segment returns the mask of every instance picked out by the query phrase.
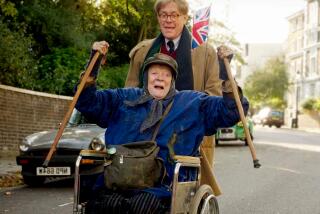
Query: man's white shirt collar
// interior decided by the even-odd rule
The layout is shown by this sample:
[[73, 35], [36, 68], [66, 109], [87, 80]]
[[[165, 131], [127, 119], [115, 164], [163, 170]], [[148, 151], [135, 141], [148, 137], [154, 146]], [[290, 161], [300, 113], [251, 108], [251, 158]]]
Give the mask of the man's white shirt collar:
[[[180, 36], [173, 40], [172, 40], [174, 44], [174, 49], [175, 51], [178, 47], [181, 36], [180, 34]], [[169, 39], [165, 38], [165, 42], [166, 48], [169, 52], [170, 47], [169, 49], [169, 46], [167, 44], [168, 41], [171, 41]]]

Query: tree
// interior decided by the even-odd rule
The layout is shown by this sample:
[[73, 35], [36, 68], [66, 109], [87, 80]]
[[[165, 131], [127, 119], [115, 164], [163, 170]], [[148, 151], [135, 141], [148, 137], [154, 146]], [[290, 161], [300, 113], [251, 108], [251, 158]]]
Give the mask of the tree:
[[271, 59], [266, 62], [265, 66], [259, 69], [255, 70], [252, 74], [248, 76], [246, 80], [246, 84], [244, 88], [245, 95], [248, 97], [253, 108], [258, 108], [262, 106], [269, 106], [275, 108], [285, 108], [286, 104], [284, 97], [289, 85], [289, 81], [283, 56], [279, 56]]
[[[108, 41], [110, 45], [107, 60], [106, 72], [100, 77], [100, 87], [117, 87], [122, 87], [125, 79], [129, 61], [129, 51], [139, 42], [148, 38], [154, 38], [160, 32], [153, 7], [155, 0], [48, 0], [34, 0], [30, 1], [14, 0], [0, 0], [0, 46], [0, 52], [5, 54], [0, 55], [0, 83], [29, 89], [65, 95], [72, 95], [73, 84], [78, 80], [78, 75], [84, 68], [93, 41], [102, 40]], [[223, 41], [229, 41], [236, 46], [239, 46], [232, 36], [227, 38], [221, 37]], [[216, 36], [213, 44], [217, 44], [220, 37]]]
[[89, 32], [81, 26], [83, 26], [83, 15], [86, 9], [94, 6], [90, 2], [83, 0], [65, 0], [61, 1], [57, 0], [51, 0], [45, 1], [36, 0], [32, 1], [14, 1], [18, 11], [18, 19], [19, 23], [25, 23], [27, 27], [26, 29], [26, 33], [32, 36], [36, 42], [32, 48], [37, 52], [37, 56], [42, 56], [48, 54], [50, 54], [53, 48], [66, 47], [72, 47], [80, 49], [87, 48], [95, 37], [93, 32]]
[[1, 9], [0, 24], [1, 29], [0, 36], [1, 41], [0, 50], [4, 54], [0, 56], [0, 82], [4, 84], [41, 91], [67, 95], [73, 95], [72, 88], [86, 62], [86, 58], [89, 52], [87, 50], [94, 37], [92, 32], [86, 32], [81, 26], [82, 16], [85, 12], [85, 10], [92, 11], [93, 4], [85, 0], [67, 0], [61, 1], [57, 0], [45, 1], [33, 0], [35, 1], [23, 1], [14, 0], [0, 2]]
[[16, 22], [18, 12], [14, 4], [10, 2], [0, 1], [0, 46], [0, 52], [2, 53], [0, 56], [0, 83], [9, 85], [22, 87], [27, 88], [33, 88], [35, 84], [33, 77], [36, 71], [35, 67], [36, 61], [34, 58], [34, 52], [32, 48], [34, 41], [30, 36], [26, 34], [26, 26], [24, 23], [20, 23]]
[[147, 38], [154, 38], [158, 32], [158, 27], [157, 20], [154, 14], [153, 9], [154, 0], [106, 0], [101, 2], [100, 8], [105, 16], [103, 35], [102, 35], [101, 39], [107, 40], [111, 46], [108, 55], [108, 62], [115, 66], [130, 62], [128, 55], [130, 50], [139, 42]]
[[88, 54], [86, 50], [80, 51], [75, 48], [70, 47], [68, 48], [59, 48], [53, 49], [51, 54], [45, 55], [40, 58], [38, 71], [36, 77], [37, 80], [39, 80], [37, 85], [36, 90], [41, 91], [45, 91], [51, 93], [67, 95], [73, 95], [73, 89], [79, 78], [80, 71], [84, 71], [86, 62], [88, 58]]
[[[158, 33], [157, 20], [153, 13], [153, 5], [155, 0], [101, 0], [99, 5], [95, 0], [50, 0], [46, 1], [38, 0], [29, 1], [13, 0], [0, 0], [0, 38], [2, 42], [0, 46], [0, 52], [5, 54], [0, 55], [0, 83], [47, 92], [68, 95], [72, 95], [72, 84], [78, 78], [78, 74], [82, 71], [90, 50], [93, 41], [100, 40], [107, 40], [111, 45], [108, 55], [108, 68], [116, 66], [114, 70], [127, 69], [129, 51], [138, 42], [144, 39], [153, 37]], [[102, 82], [106, 83], [112, 87], [116, 86], [120, 87], [125, 77], [120, 78], [116, 75], [108, 75], [108, 79], [116, 76], [115, 80], [108, 80], [104, 78]], [[123, 70], [121, 75], [125, 75], [125, 70]]]
[[237, 39], [235, 38], [234, 34], [224, 23], [217, 20], [214, 20], [214, 21], [210, 23], [210, 28], [214, 29], [213, 30], [212, 36], [209, 38], [209, 42], [213, 44], [215, 47], [219, 47], [221, 45], [226, 45], [232, 49], [234, 53], [234, 60], [238, 62], [243, 65], [245, 62], [242, 56], [242, 50], [241, 45]]

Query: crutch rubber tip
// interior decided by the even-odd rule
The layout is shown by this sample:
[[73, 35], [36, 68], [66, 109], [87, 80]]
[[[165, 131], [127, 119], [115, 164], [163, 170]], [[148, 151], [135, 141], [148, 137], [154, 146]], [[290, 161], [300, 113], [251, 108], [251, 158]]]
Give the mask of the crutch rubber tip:
[[260, 168], [261, 166], [261, 164], [260, 164], [258, 159], [254, 160], [253, 159], [254, 168]]

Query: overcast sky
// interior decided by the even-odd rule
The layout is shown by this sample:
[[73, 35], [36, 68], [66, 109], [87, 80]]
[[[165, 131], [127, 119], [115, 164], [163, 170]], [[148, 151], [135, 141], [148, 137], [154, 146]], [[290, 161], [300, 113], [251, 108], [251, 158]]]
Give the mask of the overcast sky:
[[[212, 5], [211, 18], [225, 21], [229, 19], [229, 26], [235, 33], [237, 39], [243, 43], [283, 43], [287, 37], [288, 31], [288, 23], [286, 18], [298, 11], [304, 9], [305, 4], [305, 0], [212, 0]], [[197, 8], [201, 5], [209, 4], [210, 0], [189, 0], [191, 9]], [[194, 3], [193, 1], [199, 1], [201, 4]]]

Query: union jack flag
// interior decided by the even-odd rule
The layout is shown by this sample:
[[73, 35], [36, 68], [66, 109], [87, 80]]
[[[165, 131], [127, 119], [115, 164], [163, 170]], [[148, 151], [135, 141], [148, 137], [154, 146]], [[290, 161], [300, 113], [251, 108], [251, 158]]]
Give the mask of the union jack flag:
[[209, 22], [211, 6], [210, 4], [209, 6], [201, 9], [195, 12], [193, 19], [192, 36], [192, 49], [193, 49], [205, 42], [208, 36], [209, 30]]

